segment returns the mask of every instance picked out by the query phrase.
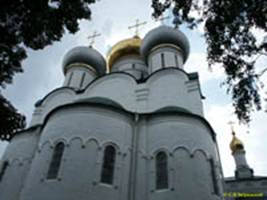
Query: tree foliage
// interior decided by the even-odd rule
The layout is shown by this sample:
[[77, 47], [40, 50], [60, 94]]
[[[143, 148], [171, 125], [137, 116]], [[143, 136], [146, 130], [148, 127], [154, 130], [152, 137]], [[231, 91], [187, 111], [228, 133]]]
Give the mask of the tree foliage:
[[17, 111], [1, 94], [0, 96], [0, 122], [1, 126], [0, 131], [0, 139], [3, 140], [9, 140], [19, 131], [23, 128], [25, 127], [25, 117], [17, 112]]
[[225, 82], [228, 87], [227, 91], [231, 93], [235, 112], [240, 122], [247, 123], [250, 121], [250, 116], [252, 111], [261, 109], [261, 97], [259, 91], [259, 79], [260, 75], [255, 68], [256, 57], [267, 51], [267, 46], [259, 43], [253, 32], [256, 28], [267, 32], [267, 0], [178, 0], [152, 0], [152, 6], [154, 11], [153, 16], [156, 18], [163, 14], [165, 10], [171, 8], [174, 16], [173, 23], [177, 26], [185, 22], [191, 28], [197, 27], [200, 23], [204, 23], [205, 37], [207, 44], [207, 59], [210, 67], [216, 63], [221, 64], [227, 76]]
[[[95, 2], [95, 0], [30, 0], [2, 0], [0, 3], [0, 81], [0, 87], [4, 88], [8, 84], [12, 83], [14, 73], [23, 72], [22, 66], [22, 62], [27, 56], [26, 49], [29, 48], [35, 50], [41, 49], [50, 44], [61, 39], [66, 30], [71, 33], [77, 32], [79, 28], [78, 23], [80, 19], [90, 19], [91, 13], [88, 5]], [[25, 117], [19, 114], [13, 106], [1, 95], [0, 102], [1, 122], [0, 135], [0, 139], [9, 139], [14, 135], [14, 131], [25, 126]]]

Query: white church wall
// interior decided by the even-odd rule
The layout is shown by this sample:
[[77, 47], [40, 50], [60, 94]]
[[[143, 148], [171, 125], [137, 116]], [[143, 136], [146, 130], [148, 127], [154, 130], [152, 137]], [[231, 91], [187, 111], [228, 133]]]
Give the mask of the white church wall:
[[[52, 156], [53, 150], [53, 145], [49, 142], [48, 142], [44, 144], [43, 143], [42, 148], [39, 147], [31, 166], [31, 170], [29, 172], [23, 188], [21, 192], [20, 198], [21, 200], [40, 199], [45, 195], [58, 197], [57, 190], [55, 190], [55, 186], [60, 187], [61, 187], [62, 183], [60, 181], [56, 180], [49, 181], [45, 181], [47, 172], [49, 167], [49, 162]], [[42, 193], [41, 189], [45, 190], [46, 186], [50, 188], [50, 192]], [[59, 171], [59, 176], [60, 178], [61, 174]]]
[[152, 73], [160, 69], [165, 68], [171, 67], [175, 67], [183, 69], [183, 56], [182, 52], [172, 47], [164, 46], [160, 47], [158, 47], [149, 54], [148, 59], [149, 69], [149, 73]]
[[235, 200], [232, 194], [234, 193], [253, 194], [257, 194], [260, 196], [257, 198], [258, 197], [254, 197], [248, 198], [250, 197], [244, 197], [244, 199], [253, 199], [257, 200], [257, 199], [265, 200], [267, 196], [267, 181], [266, 177], [257, 177], [252, 180], [250, 179], [244, 179], [226, 180], [225, 187], [225, 191], [228, 196], [226, 196], [225, 200]]
[[64, 83], [63, 86], [71, 87], [79, 89], [82, 89], [92, 81], [96, 78], [96, 76], [95, 72], [85, 67], [80, 67], [75, 65], [74, 67], [69, 68], [65, 77]]
[[91, 97], [101, 97], [110, 99], [116, 102], [128, 111], [142, 113], [153, 112], [162, 108], [174, 106], [179, 107], [199, 115], [203, 115], [203, 111], [199, 86], [196, 81], [194, 90], [192, 90], [191, 85], [188, 89], [188, 83], [189, 81], [187, 75], [181, 71], [170, 69], [168, 70], [163, 70], [154, 74], [143, 84], [137, 84], [133, 78], [125, 74], [111, 74], [96, 81], [86, 89], [79, 99]]
[[39, 124], [43, 124], [44, 122], [44, 120], [48, 113], [50, 113], [53, 109], [57, 107], [68, 103], [73, 102], [76, 97], [74, 90], [65, 87], [63, 88], [59, 88], [53, 91], [46, 96], [41, 105], [41, 106], [36, 107], [32, 117], [32, 119], [30, 123], [30, 126], [33, 126]]
[[36, 151], [39, 135], [39, 129], [34, 130], [30, 130], [22, 133], [15, 136], [7, 147], [3, 156], [2, 160], [3, 162], [7, 161], [8, 165], [2, 178], [0, 182], [0, 199], [7, 200], [5, 199], [12, 200], [18, 200], [20, 193], [22, 187], [25, 182], [28, 172], [31, 166], [31, 162]]
[[213, 184], [211, 174], [211, 166], [209, 165], [209, 161], [205, 154], [200, 151], [196, 152], [192, 158], [189, 153], [185, 149], [180, 148], [174, 152], [174, 156], [175, 164], [174, 162], [175, 170], [175, 174], [174, 178], [175, 182], [175, 188], [177, 188], [176, 192], [176, 199], [209, 199], [216, 200], [214, 199], [221, 199], [213, 194]]
[[20, 191], [23, 186], [25, 175], [25, 174], [29, 169], [30, 162], [26, 163], [26, 161], [24, 161], [23, 165], [20, 161], [16, 160], [9, 165], [8, 166], [5, 172], [5, 179], [1, 181], [0, 186], [1, 193], [0, 194], [0, 199], [3, 200], [7, 199], [10, 200], [15, 200], [19, 199], [20, 193]]
[[138, 80], [142, 78], [144, 78], [148, 76], [148, 69], [141, 57], [137, 56], [125, 56], [114, 63], [114, 65], [112, 67], [112, 72], [126, 72], [132, 75]]
[[101, 78], [92, 83], [79, 98], [80, 99], [85, 99], [91, 97], [100, 97], [110, 99], [117, 103], [127, 110], [135, 110], [134, 87], [135, 89], [136, 82], [133, 77], [130, 76], [126, 74], [115, 73]]
[[192, 110], [197, 114], [204, 117], [204, 112], [202, 98], [201, 87], [200, 89], [199, 80], [197, 79], [193, 80], [191, 80], [186, 82], [187, 89], [188, 93], [188, 99], [191, 99], [188, 101], [192, 101], [190, 103], [191, 110]]
[[85, 93], [77, 94], [71, 88], [59, 88], [50, 93], [44, 100], [41, 105], [35, 109], [30, 126], [43, 123], [46, 116], [54, 109], [59, 106], [67, 104], [76, 101], [81, 101], [90, 98], [97, 98], [110, 99], [128, 111], [143, 113], [153, 112], [168, 107], [175, 107], [183, 109], [202, 116], [203, 114], [203, 108], [200, 93], [199, 85], [197, 80], [189, 80], [186, 74], [182, 71], [171, 68], [167, 70], [162, 70], [153, 74], [145, 83], [137, 84], [133, 77], [126, 74], [118, 73], [114, 73], [100, 78], [95, 81], [86, 88]]
[[[67, 108], [62, 108], [51, 115], [46, 125], [43, 130], [39, 144], [39, 155], [34, 159], [32, 168], [29, 175], [22, 197], [23, 200], [32, 200], [52, 199], [60, 199], [69, 200], [78, 199], [88, 199], [88, 196], [98, 199], [103, 199], [107, 197], [111, 199], [118, 200], [121, 194], [127, 194], [127, 188], [124, 184], [128, 182], [128, 176], [121, 176], [122, 173], [128, 173], [130, 165], [122, 164], [122, 160], [129, 156], [128, 151], [131, 145], [132, 135], [132, 125], [127, 115], [123, 115], [119, 113], [108, 109], [83, 105], [73, 105]], [[117, 152], [114, 181], [112, 185], [108, 185], [100, 183], [100, 177], [104, 147], [108, 144], [115, 144]], [[58, 141], [63, 141], [66, 145], [63, 155], [63, 161], [60, 166], [58, 179], [54, 180], [47, 180], [46, 178], [54, 146]], [[120, 199], [127, 199], [125, 195]]]
[[[160, 116], [156, 117], [147, 117], [141, 125], [139, 137], [139, 157], [137, 171], [137, 193], [139, 197], [144, 196], [148, 199], [154, 200], [167, 199], [219, 199], [219, 196], [214, 195], [212, 190], [213, 186], [210, 162], [209, 159], [213, 158], [219, 167], [219, 160], [217, 160], [217, 154], [214, 142], [211, 135], [211, 131], [200, 121], [196, 119], [188, 117], [183, 117], [178, 115], [168, 115], [168, 114]], [[155, 181], [156, 181], [155, 158], [155, 154], [160, 150], [167, 152], [168, 160], [169, 188], [162, 190], [156, 190]], [[218, 184], [220, 195], [222, 194], [222, 180], [219, 180], [221, 176], [219, 170], [215, 169], [218, 180], [216, 184]], [[194, 191], [187, 189], [189, 188], [194, 188]], [[143, 171], [147, 171], [146, 175]], [[202, 177], [200, 178], [196, 179], [196, 177]]]
[[185, 73], [181, 71], [173, 69], [168, 70], [163, 70], [156, 73], [148, 79], [147, 83], [149, 86], [149, 91], [148, 104], [149, 108], [147, 110], [151, 112], [158, 110], [165, 107], [174, 107], [181, 108], [188, 111], [203, 116], [203, 108], [200, 93], [200, 89], [198, 85], [196, 85], [196, 90], [193, 91], [188, 88], [188, 83], [191, 83]]
[[243, 166], [247, 167], [248, 166], [245, 155], [243, 154], [245, 154], [244, 150], [238, 150], [234, 153], [234, 157], [235, 163], [237, 167], [237, 168], [241, 167], [245, 167]]
[[[58, 194], [58, 199], [87, 199], [91, 195], [90, 192], [93, 188], [93, 181], [95, 177], [97, 164], [97, 158], [100, 156], [98, 151], [99, 145], [96, 140], [89, 140], [85, 143], [78, 137], [72, 139], [68, 142], [64, 152], [60, 169], [61, 187], [56, 188], [59, 191], [72, 191], [65, 194]], [[48, 193], [51, 188], [47, 187], [43, 189], [48, 191]], [[50, 181], [45, 180], [47, 183], [48, 185]]]

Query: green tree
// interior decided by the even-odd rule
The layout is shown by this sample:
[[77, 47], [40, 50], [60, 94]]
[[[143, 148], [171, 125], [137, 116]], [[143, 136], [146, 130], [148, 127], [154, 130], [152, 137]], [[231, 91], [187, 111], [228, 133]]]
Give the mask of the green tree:
[[[89, 6], [90, 3], [95, 3], [95, 0], [6, 0], [2, 0], [0, 3], [0, 82], [0, 88], [5, 88], [6, 84], [11, 84], [15, 73], [23, 72], [21, 62], [27, 58], [27, 54], [26, 49], [29, 48], [34, 50], [43, 49], [45, 46], [50, 45], [55, 41], [59, 41], [66, 31], [73, 34], [79, 30], [79, 19], [90, 19], [91, 13]], [[15, 134], [19, 130], [25, 127], [25, 117], [17, 112], [17, 111], [6, 98], [2, 95], [0, 90], [0, 139], [5, 140], [10, 140]]]
[[259, 92], [260, 86], [260, 78], [266, 70], [259, 72], [255, 69], [255, 64], [258, 56], [267, 52], [267, 44], [261, 43], [260, 45], [252, 31], [256, 29], [267, 31], [267, 0], [178, 0], [152, 0], [153, 16], [157, 18], [164, 13], [164, 11], [171, 8], [174, 16], [173, 24], [177, 27], [183, 23], [187, 24], [189, 28], [193, 29], [201, 23], [204, 23], [205, 37], [207, 45], [207, 58], [210, 68], [213, 64], [218, 63], [223, 67], [226, 74], [226, 79], [224, 83], [227, 85], [227, 92], [231, 94], [235, 112], [241, 123], [249, 123], [252, 110], [261, 110], [261, 97]]

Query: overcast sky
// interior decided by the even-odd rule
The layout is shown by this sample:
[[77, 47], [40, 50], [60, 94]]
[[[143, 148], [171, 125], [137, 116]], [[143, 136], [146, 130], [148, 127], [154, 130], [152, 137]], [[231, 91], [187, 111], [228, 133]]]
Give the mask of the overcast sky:
[[[4, 94], [19, 110], [27, 116], [27, 120], [29, 123], [34, 107], [34, 103], [43, 97], [52, 90], [62, 85], [64, 77], [62, 71], [61, 64], [63, 57], [67, 51], [76, 46], [83, 45], [89, 46], [88, 34], [90, 36], [95, 29], [103, 35], [96, 40], [95, 48], [105, 55], [111, 46], [123, 39], [133, 36], [134, 31], [129, 31], [127, 27], [134, 24], [137, 18], [143, 21], [147, 21], [147, 25], [142, 28], [139, 35], [142, 37], [151, 29], [159, 25], [159, 23], [152, 20], [151, 15], [150, 0], [115, 0], [111, 1], [105, 0], [101, 0], [92, 6], [92, 21], [81, 21], [80, 26], [80, 31], [74, 35], [65, 34], [61, 41], [57, 42], [41, 51], [28, 51], [28, 59], [23, 63], [24, 69], [24, 73], [15, 76], [14, 83], [5, 89]], [[217, 138], [225, 176], [233, 176], [235, 167], [229, 146], [232, 137], [228, 123], [230, 121], [237, 121], [233, 112], [230, 97], [226, 95], [226, 89], [220, 86], [225, 78], [222, 70], [215, 65], [212, 72], [208, 71], [208, 66], [206, 60], [206, 45], [200, 28], [192, 31], [181, 26], [181, 30], [186, 34], [189, 39], [191, 47], [191, 53], [185, 67], [186, 72], [199, 72], [202, 91], [205, 97], [204, 104], [205, 116], [217, 134]], [[266, 157], [267, 149], [267, 127], [265, 123], [267, 122], [267, 114], [262, 111], [257, 113], [253, 114], [253, 119], [249, 127], [236, 125], [235, 127], [238, 137], [245, 143], [246, 155], [249, 165], [253, 168], [256, 175], [267, 175], [267, 161]], [[267, 58], [261, 57], [257, 62], [258, 69], [267, 65]], [[7, 143], [0, 142], [0, 157], [6, 147]], [[260, 39], [264, 34], [257, 31], [257, 35]], [[266, 80], [266, 74], [263, 78]]]

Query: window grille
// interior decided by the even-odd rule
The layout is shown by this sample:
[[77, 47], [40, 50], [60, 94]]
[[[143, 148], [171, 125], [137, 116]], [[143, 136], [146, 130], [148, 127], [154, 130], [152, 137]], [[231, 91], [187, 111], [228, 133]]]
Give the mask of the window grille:
[[50, 164], [49, 169], [47, 175], [47, 179], [55, 179], [57, 178], [60, 167], [61, 162], [64, 150], [65, 147], [63, 142], [59, 142], [61, 143], [58, 143], [55, 147]]
[[156, 189], [164, 189], [168, 188], [168, 165], [167, 156], [165, 152], [158, 152], [156, 156]]
[[110, 145], [106, 147], [104, 153], [102, 168], [101, 175], [101, 181], [102, 183], [111, 184], [113, 183], [114, 172], [115, 166], [115, 161], [116, 151], [114, 147]]

